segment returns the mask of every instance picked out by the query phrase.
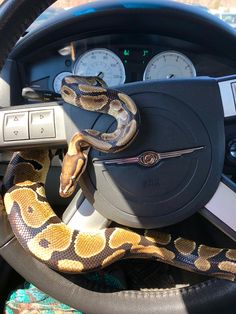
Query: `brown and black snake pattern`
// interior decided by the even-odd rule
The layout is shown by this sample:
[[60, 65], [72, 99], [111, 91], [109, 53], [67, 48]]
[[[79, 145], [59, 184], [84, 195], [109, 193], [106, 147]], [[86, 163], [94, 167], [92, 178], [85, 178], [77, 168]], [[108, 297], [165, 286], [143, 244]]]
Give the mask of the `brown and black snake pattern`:
[[98, 77], [90, 77], [68, 76], [63, 81], [61, 90], [61, 94], [64, 100], [68, 103], [79, 107], [83, 109], [110, 115], [116, 119], [117, 127], [115, 131], [111, 133], [104, 133], [94, 130], [89, 129], [85, 130], [81, 130], [73, 136], [69, 144], [68, 151], [63, 161], [61, 177], [60, 194], [63, 197], [68, 197], [74, 192], [77, 181], [86, 168], [88, 152], [89, 148], [92, 147], [100, 151], [108, 153], [121, 151], [129, 145], [133, 141], [137, 134], [139, 125], [138, 120], [138, 113], [136, 105], [130, 97], [116, 90], [108, 89], [104, 81]]
[[153, 230], [148, 230], [143, 236], [131, 230], [119, 228], [108, 228], [94, 232], [72, 230], [57, 217], [49, 204], [45, 195], [44, 185], [50, 164], [49, 150], [36, 151], [15, 152], [8, 167], [4, 180], [5, 193], [4, 200], [5, 206], [11, 226], [16, 237], [25, 250], [55, 270], [70, 273], [81, 273], [100, 269], [123, 258], [151, 258], [180, 268], [199, 273], [235, 281], [236, 275], [236, 250], [209, 247], [187, 239], [179, 238]]

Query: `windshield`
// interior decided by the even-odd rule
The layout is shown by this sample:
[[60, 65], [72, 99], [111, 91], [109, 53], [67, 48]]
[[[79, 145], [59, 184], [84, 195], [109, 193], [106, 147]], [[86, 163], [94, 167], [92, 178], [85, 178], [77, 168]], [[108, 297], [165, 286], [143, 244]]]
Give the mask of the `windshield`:
[[[236, 29], [236, 0], [176, 0], [177, 2], [181, 2], [189, 5], [193, 5], [214, 15], [230, 25], [232, 28]], [[91, 2], [94, 2], [94, 0], [59, 0], [39, 16], [36, 21], [31, 25], [30, 30], [37, 28], [40, 25], [56, 15], [64, 11], [77, 6]], [[0, 4], [4, 1], [0, 0]]]

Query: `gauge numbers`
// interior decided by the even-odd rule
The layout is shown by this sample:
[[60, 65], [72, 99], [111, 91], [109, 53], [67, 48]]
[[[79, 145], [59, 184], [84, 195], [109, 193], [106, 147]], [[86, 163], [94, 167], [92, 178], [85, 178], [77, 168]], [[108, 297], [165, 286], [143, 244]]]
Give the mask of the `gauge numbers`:
[[116, 54], [109, 50], [104, 48], [99, 49], [94, 49], [89, 51], [85, 53], [79, 58], [75, 64], [73, 71], [74, 75], [85, 76], [98, 76], [104, 80], [108, 86], [112, 86], [119, 85], [124, 83], [126, 78], [124, 65], [121, 60]]
[[71, 76], [73, 74], [70, 72], [62, 72], [58, 74], [54, 79], [53, 84], [53, 88], [56, 93], [60, 94], [61, 92], [61, 87], [63, 79], [67, 76]]
[[175, 51], [165, 51], [153, 57], [149, 62], [146, 68], [144, 73], [143, 80], [167, 79], [182, 78], [188, 78], [196, 76], [196, 71], [194, 66], [190, 59], [183, 54]]

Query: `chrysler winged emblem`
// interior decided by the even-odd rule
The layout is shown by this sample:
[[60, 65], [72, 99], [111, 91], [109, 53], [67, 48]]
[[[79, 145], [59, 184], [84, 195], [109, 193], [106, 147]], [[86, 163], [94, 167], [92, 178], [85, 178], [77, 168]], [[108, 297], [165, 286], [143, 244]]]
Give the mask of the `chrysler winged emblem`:
[[125, 164], [136, 164], [134, 163], [141, 165], [145, 167], [151, 167], [155, 165], [159, 162], [164, 159], [168, 159], [173, 158], [180, 157], [184, 155], [190, 154], [196, 151], [201, 150], [205, 147], [202, 146], [200, 147], [186, 149], [161, 153], [153, 151], [147, 151], [135, 157], [124, 158], [112, 159], [96, 160], [92, 162], [96, 165], [109, 165], [116, 164], [120, 165]]

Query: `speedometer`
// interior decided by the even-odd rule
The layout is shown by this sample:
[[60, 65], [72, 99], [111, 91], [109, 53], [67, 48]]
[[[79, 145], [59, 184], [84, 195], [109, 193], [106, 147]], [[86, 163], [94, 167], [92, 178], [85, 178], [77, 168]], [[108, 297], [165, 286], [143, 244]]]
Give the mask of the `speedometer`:
[[189, 58], [183, 54], [175, 51], [165, 51], [153, 57], [149, 62], [146, 68], [144, 73], [143, 80], [165, 79], [184, 78], [188, 78], [196, 76], [196, 72], [195, 68], [193, 64]]
[[104, 48], [99, 49], [94, 49], [89, 51], [85, 53], [79, 58], [75, 64], [73, 71], [74, 75], [85, 76], [98, 76], [106, 82], [108, 86], [112, 86], [119, 85], [124, 83], [126, 78], [124, 65], [121, 60], [116, 54], [109, 50]]

